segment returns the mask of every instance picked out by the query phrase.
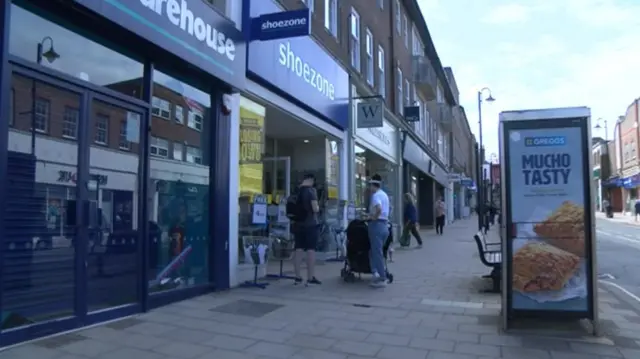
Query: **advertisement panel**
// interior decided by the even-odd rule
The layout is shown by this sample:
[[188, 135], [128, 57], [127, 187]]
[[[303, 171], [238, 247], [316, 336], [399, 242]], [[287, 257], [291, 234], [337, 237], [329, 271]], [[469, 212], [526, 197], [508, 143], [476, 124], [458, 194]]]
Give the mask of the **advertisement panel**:
[[504, 162], [503, 173], [506, 217], [504, 255], [506, 268], [503, 288], [507, 306], [506, 315], [510, 318], [528, 314], [573, 317], [593, 319], [595, 309], [594, 276], [595, 256], [592, 244], [592, 203], [590, 193], [590, 168], [588, 118], [571, 118], [559, 116], [560, 118], [508, 121], [501, 120], [501, 155]]
[[252, 196], [263, 192], [263, 168], [262, 155], [264, 151], [264, 124], [265, 108], [252, 101], [242, 97], [240, 103], [240, 149], [239, 188], [241, 197], [245, 197], [252, 198]]

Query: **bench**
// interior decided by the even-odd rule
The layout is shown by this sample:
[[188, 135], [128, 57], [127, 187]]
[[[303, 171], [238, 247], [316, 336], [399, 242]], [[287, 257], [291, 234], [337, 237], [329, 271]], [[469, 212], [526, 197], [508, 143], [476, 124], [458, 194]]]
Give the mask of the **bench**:
[[485, 237], [482, 232], [479, 232], [473, 237], [477, 245], [480, 259], [485, 266], [492, 268], [491, 273], [482, 278], [487, 278], [492, 280], [492, 285], [491, 289], [483, 291], [489, 293], [500, 293], [501, 288], [502, 264], [502, 258], [501, 243], [488, 243], [485, 241]]

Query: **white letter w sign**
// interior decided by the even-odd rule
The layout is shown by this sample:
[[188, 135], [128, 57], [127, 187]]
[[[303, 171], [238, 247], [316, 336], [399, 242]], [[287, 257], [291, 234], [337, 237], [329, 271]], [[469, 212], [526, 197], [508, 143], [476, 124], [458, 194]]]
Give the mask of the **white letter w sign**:
[[357, 103], [357, 115], [356, 113], [357, 128], [370, 128], [383, 127], [383, 105], [381, 99], [373, 99]]

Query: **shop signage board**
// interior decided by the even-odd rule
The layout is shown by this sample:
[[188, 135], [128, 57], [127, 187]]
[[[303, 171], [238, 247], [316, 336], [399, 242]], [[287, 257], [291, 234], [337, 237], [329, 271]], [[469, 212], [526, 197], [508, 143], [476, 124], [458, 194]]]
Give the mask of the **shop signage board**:
[[232, 21], [219, 14], [209, 5], [202, 1], [170, 0], [159, 1], [149, 0], [75, 0], [75, 2], [82, 5], [139, 36], [170, 52], [238, 89], [243, 90], [245, 86], [246, 56], [246, 46], [245, 35], [237, 29]]
[[587, 107], [506, 112], [500, 113], [501, 162], [506, 165], [501, 166], [503, 209], [503, 253], [503, 302], [506, 306], [503, 310], [503, 326], [508, 330], [512, 321], [525, 316], [577, 319], [590, 319], [597, 329], [597, 293], [595, 259], [593, 203], [591, 198], [590, 111]]
[[[260, 41], [250, 41], [248, 48], [247, 76], [253, 80], [267, 86], [273, 91], [283, 95], [289, 100], [321, 117], [329, 123], [342, 130], [348, 128], [349, 118], [349, 77], [345, 69], [312, 38], [308, 36], [298, 36], [298, 37]], [[250, 32], [251, 20], [266, 14], [283, 12], [282, 8], [274, 0], [243, 0], [244, 21], [245, 31]]]
[[377, 98], [375, 99], [362, 100], [357, 102], [356, 109], [356, 116], [357, 128], [376, 128], [383, 127], [384, 113], [384, 106], [382, 100]]
[[382, 126], [378, 128], [357, 128], [355, 132], [358, 143], [393, 163], [397, 163], [398, 146], [398, 142], [397, 128], [390, 123], [390, 121], [384, 120]]
[[422, 109], [418, 106], [407, 106], [405, 107], [404, 108], [404, 115], [405, 121], [410, 123], [415, 122], [419, 122], [420, 120], [420, 109]]
[[310, 35], [311, 31], [311, 12], [309, 8], [290, 11], [284, 11], [260, 15], [259, 17], [252, 19], [252, 40], [256, 40], [263, 41], [290, 38]]

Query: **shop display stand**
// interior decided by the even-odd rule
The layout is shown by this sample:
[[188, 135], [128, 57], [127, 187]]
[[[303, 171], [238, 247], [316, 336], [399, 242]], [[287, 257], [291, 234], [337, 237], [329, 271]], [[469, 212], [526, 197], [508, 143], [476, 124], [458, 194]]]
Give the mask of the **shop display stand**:
[[288, 240], [279, 238], [271, 239], [271, 243], [274, 248], [272, 247], [273, 259], [279, 260], [279, 274], [267, 274], [266, 277], [272, 279], [289, 279], [294, 280], [297, 278], [294, 276], [284, 274], [284, 261], [292, 258], [294, 252], [293, 245], [293, 241]]
[[[245, 260], [249, 259], [253, 262], [254, 268], [254, 276], [253, 280], [246, 281], [240, 285], [240, 287], [249, 288], [257, 288], [264, 289], [270, 284], [266, 282], [260, 282], [258, 279], [258, 269], [261, 264], [267, 265], [268, 259], [268, 254], [270, 247], [270, 238], [266, 237], [249, 236], [245, 236], [242, 238], [244, 251], [250, 254], [248, 259], [245, 255]], [[260, 258], [261, 254], [263, 255], [262, 264]], [[265, 252], [261, 253], [261, 248]]]
[[336, 243], [335, 257], [326, 259], [326, 262], [342, 262], [346, 259], [344, 256], [340, 255], [340, 253], [344, 245], [345, 238], [346, 234], [344, 229], [339, 228], [331, 228], [334, 236], [335, 245]]

